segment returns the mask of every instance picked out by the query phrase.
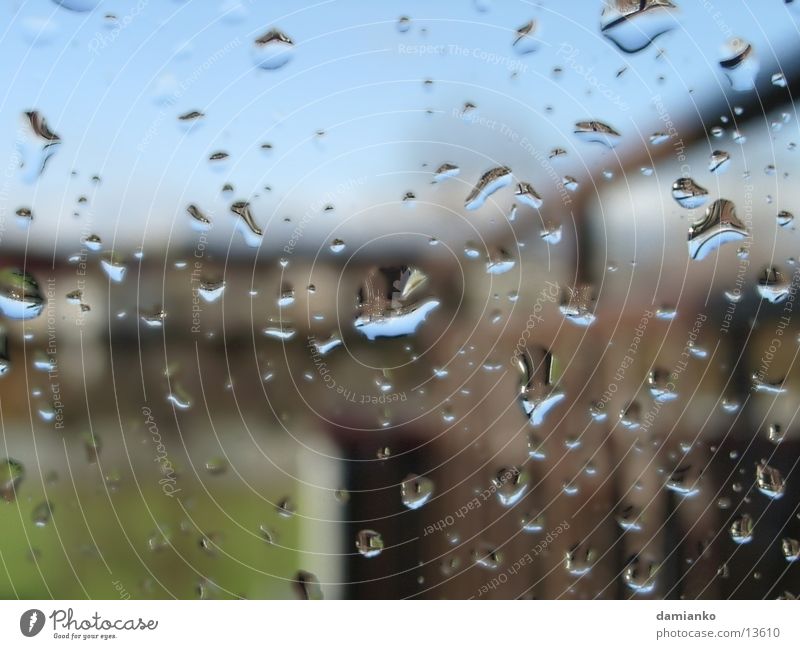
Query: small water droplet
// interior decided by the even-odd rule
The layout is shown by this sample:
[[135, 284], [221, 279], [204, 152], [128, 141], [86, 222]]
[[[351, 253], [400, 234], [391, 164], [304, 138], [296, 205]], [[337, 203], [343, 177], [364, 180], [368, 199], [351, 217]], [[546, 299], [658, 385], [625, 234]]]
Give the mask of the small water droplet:
[[380, 555], [384, 547], [384, 543], [380, 534], [373, 530], [365, 529], [358, 532], [355, 543], [359, 553], [366, 558], [373, 558]]
[[285, 34], [275, 29], [270, 29], [254, 41], [253, 58], [256, 65], [261, 68], [267, 70], [276, 70], [283, 67], [291, 60], [294, 46], [292, 39]]

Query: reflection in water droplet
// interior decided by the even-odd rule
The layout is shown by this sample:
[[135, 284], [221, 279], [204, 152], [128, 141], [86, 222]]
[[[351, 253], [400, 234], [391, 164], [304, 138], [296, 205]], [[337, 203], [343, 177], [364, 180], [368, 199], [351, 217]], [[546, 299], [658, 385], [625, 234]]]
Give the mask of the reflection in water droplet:
[[710, 172], [717, 174], [724, 173], [730, 165], [730, 156], [726, 151], [716, 150], [712, 152], [709, 160], [709, 164], [708, 168]]
[[32, 513], [32, 520], [37, 527], [45, 527], [50, 521], [53, 511], [53, 506], [51, 502], [47, 501], [43, 501], [35, 507]]
[[745, 91], [752, 90], [755, 86], [756, 77], [760, 67], [751, 44], [740, 38], [732, 38], [725, 43], [724, 50], [724, 58], [718, 63], [735, 91]]
[[401, 483], [401, 499], [403, 504], [410, 509], [417, 509], [421, 507], [430, 500], [434, 491], [434, 484], [432, 480], [424, 476], [419, 476], [415, 474], [411, 474]]
[[777, 213], [776, 220], [779, 227], [786, 227], [790, 226], [793, 222], [794, 217], [792, 213], [786, 210], [782, 210]]
[[539, 46], [539, 42], [535, 35], [537, 31], [537, 24], [535, 20], [532, 20], [527, 23], [519, 27], [516, 31], [516, 36], [512, 44], [512, 48], [517, 55], [525, 55], [535, 52]]
[[775, 423], [769, 426], [768, 433], [768, 437], [769, 441], [776, 445], [782, 443], [785, 437], [785, 432], [783, 428], [780, 424]]
[[289, 497], [285, 497], [277, 504], [276, 509], [277, 513], [281, 516], [285, 518], [289, 518], [293, 516], [296, 512], [296, 508], [294, 504]]
[[672, 472], [665, 485], [667, 489], [684, 497], [690, 498], [695, 496], [700, 493], [700, 489], [698, 485], [698, 478], [690, 465], [677, 468]]
[[785, 488], [785, 481], [780, 471], [768, 465], [765, 459], [756, 465], [756, 481], [759, 491], [770, 498], [774, 500], [780, 499], [784, 494]]
[[28, 111], [22, 114], [20, 132], [16, 141], [16, 145], [19, 156], [19, 164], [24, 182], [31, 183], [35, 181], [42, 175], [48, 162], [61, 146], [61, 138], [50, 130], [43, 116], [37, 111]]
[[565, 394], [556, 385], [558, 378], [558, 365], [550, 352], [540, 347], [518, 352], [513, 358], [520, 377], [519, 390], [519, 398], [521, 406], [533, 426], [539, 426], [550, 411], [565, 398]]
[[562, 292], [559, 310], [567, 320], [581, 327], [587, 327], [596, 321], [596, 317], [593, 311], [594, 307], [593, 288], [587, 284], [573, 288], [567, 286]]
[[524, 182], [518, 183], [515, 195], [520, 202], [536, 209], [540, 208], [543, 203], [541, 196], [537, 193], [530, 183]]
[[734, 241], [740, 241], [748, 237], [748, 231], [742, 222], [736, 216], [734, 203], [726, 199], [718, 199], [707, 208], [705, 217], [701, 220], [692, 224], [689, 230], [688, 239], [689, 253], [692, 259], [699, 260], [703, 259], [723, 244]]
[[556, 245], [562, 240], [562, 227], [560, 223], [556, 225], [546, 222], [540, 231], [540, 237], [550, 245]]
[[486, 263], [486, 273], [494, 275], [500, 275], [510, 271], [514, 268], [516, 261], [512, 258], [508, 252], [503, 249], [495, 249], [490, 255]]
[[751, 542], [753, 537], [753, 520], [749, 514], [742, 514], [741, 516], [733, 521], [729, 529], [730, 536], [733, 541], [738, 544], [746, 544]]
[[527, 514], [522, 517], [520, 522], [522, 530], [527, 533], [536, 534], [543, 532], [545, 530], [546, 520], [544, 514], [533, 515]]
[[603, 144], [609, 148], [614, 148], [621, 136], [617, 131], [610, 126], [601, 121], [581, 121], [576, 123], [574, 132], [577, 137], [585, 142]]
[[42, 313], [44, 306], [44, 298], [40, 290], [39, 284], [33, 276], [18, 269], [11, 268], [0, 271], [0, 310], [6, 318], [17, 319], [25, 319], [36, 318]]
[[186, 210], [192, 218], [192, 228], [200, 232], [206, 232], [211, 229], [212, 224], [210, 219], [206, 216], [200, 208], [195, 205], [189, 205]]
[[625, 53], [635, 53], [647, 47], [654, 39], [675, 27], [677, 23], [672, 11], [676, 6], [668, 0], [610, 0], [604, 6], [601, 16], [601, 33]]
[[267, 70], [276, 70], [284, 66], [291, 60], [293, 51], [294, 43], [288, 36], [277, 30], [271, 29], [258, 38], [254, 41], [253, 58], [256, 65], [261, 68]]
[[686, 177], [682, 177], [674, 182], [672, 188], [672, 195], [675, 201], [682, 207], [688, 209], [694, 209], [700, 207], [706, 203], [708, 199], [708, 190], [696, 183], [692, 178]]
[[641, 424], [641, 406], [638, 401], [634, 400], [620, 411], [619, 420], [622, 426], [629, 430], [634, 430], [639, 428]]
[[371, 340], [382, 337], [399, 337], [413, 334], [425, 320], [428, 314], [440, 306], [440, 301], [434, 298], [420, 299], [415, 302], [411, 299], [427, 281], [427, 277], [421, 270], [408, 266], [389, 268], [374, 268], [367, 274], [360, 290], [358, 312], [354, 325], [358, 331]]
[[460, 168], [455, 165], [448, 163], [442, 163], [437, 169], [434, 174], [433, 183], [440, 183], [449, 178], [457, 176], [460, 172]]
[[636, 532], [641, 531], [642, 527], [641, 512], [633, 505], [627, 505], [617, 514], [616, 521], [622, 530], [632, 532]]
[[472, 550], [471, 555], [474, 562], [480, 566], [491, 570], [495, 570], [503, 564], [504, 558], [503, 553], [490, 543], [484, 542], [479, 542], [475, 549]]
[[564, 564], [567, 571], [574, 576], [581, 576], [590, 572], [597, 558], [597, 552], [592, 548], [588, 546], [584, 547], [584, 544], [576, 544], [566, 551]]
[[144, 324], [151, 328], [160, 328], [162, 327], [167, 315], [163, 308], [158, 308], [152, 313], [141, 315], [141, 319]]
[[267, 326], [262, 331], [265, 336], [279, 340], [287, 341], [292, 339], [296, 335], [296, 330], [290, 326], [281, 323], [277, 326]]
[[357, 533], [355, 544], [358, 551], [361, 555], [367, 558], [372, 558], [380, 555], [384, 547], [384, 543], [380, 534], [374, 530], [364, 529]]
[[110, 280], [116, 283], [122, 282], [126, 274], [127, 268], [122, 262], [117, 254], [109, 252], [104, 255], [100, 262], [101, 267]]
[[654, 562], [647, 562], [637, 557], [628, 564], [623, 573], [623, 582], [632, 590], [637, 594], [649, 594], [656, 588], [656, 576], [660, 566]]
[[670, 371], [658, 368], [655, 368], [649, 373], [647, 381], [649, 390], [654, 399], [661, 402], [665, 402], [675, 400], [678, 396], [674, 386]]
[[25, 472], [24, 467], [20, 462], [10, 458], [0, 459], [0, 495], [5, 501], [10, 502], [14, 501], [16, 497], [16, 493], [20, 483], [24, 477]]
[[526, 471], [517, 467], [501, 468], [492, 479], [492, 484], [502, 505], [508, 507], [515, 505], [523, 496], [526, 492], [529, 486], [529, 477]]
[[237, 228], [242, 234], [247, 245], [251, 247], [258, 247], [262, 241], [263, 232], [256, 223], [251, 211], [249, 203], [245, 201], [238, 201], [231, 205], [231, 212], [240, 217], [236, 222]]
[[299, 569], [295, 576], [293, 584], [300, 598], [304, 600], [324, 600], [322, 589], [318, 579], [314, 574]]
[[800, 560], [800, 541], [786, 537], [782, 539], [781, 546], [783, 555], [787, 562], [793, 563]]
[[759, 372], [753, 372], [751, 375], [752, 390], [756, 392], [777, 395], [786, 393], [786, 389], [783, 385], [784, 379], [782, 378], [774, 381], [770, 381]]
[[480, 208], [491, 195], [500, 189], [510, 184], [513, 176], [511, 170], [507, 167], [495, 167], [484, 173], [468, 196], [465, 201], [465, 208], [469, 210], [474, 210]]
[[205, 301], [209, 303], [217, 301], [222, 295], [225, 289], [225, 282], [224, 278], [219, 280], [201, 280], [198, 286], [198, 294]]
[[759, 279], [756, 287], [757, 291], [761, 298], [766, 300], [773, 304], [782, 302], [787, 299], [792, 288], [791, 284], [777, 268], [773, 267], [767, 267], [762, 273]]

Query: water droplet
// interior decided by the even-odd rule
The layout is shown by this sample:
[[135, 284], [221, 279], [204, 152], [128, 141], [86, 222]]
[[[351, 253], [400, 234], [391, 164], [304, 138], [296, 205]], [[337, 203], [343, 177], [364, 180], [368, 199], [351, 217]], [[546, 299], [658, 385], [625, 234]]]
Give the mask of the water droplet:
[[140, 315], [141, 319], [144, 324], [151, 328], [160, 328], [162, 327], [167, 315], [163, 308], [160, 307], [151, 313]]
[[51, 502], [47, 501], [43, 501], [35, 507], [32, 513], [32, 520], [37, 527], [45, 527], [50, 521], [53, 511], [53, 506]]
[[299, 569], [295, 576], [293, 585], [301, 600], [324, 600], [322, 589], [318, 579], [314, 574]]
[[654, 399], [661, 402], [665, 402], [674, 400], [679, 396], [675, 389], [671, 377], [671, 373], [667, 370], [656, 368], [649, 373], [647, 381], [649, 390]]
[[562, 240], [562, 228], [561, 224], [552, 224], [546, 222], [540, 231], [540, 238], [550, 245], [556, 245]]
[[517, 467], [501, 468], [492, 479], [492, 483], [500, 502], [503, 506], [510, 507], [516, 504], [523, 496], [526, 492], [529, 486], [529, 477], [526, 471]]
[[638, 594], [649, 594], [656, 588], [656, 576], [660, 566], [654, 562], [648, 562], [636, 557], [625, 568], [622, 579], [626, 586]]
[[512, 48], [517, 55], [526, 55], [535, 52], [539, 46], [539, 42], [535, 35], [537, 31], [537, 24], [535, 20], [532, 20], [527, 23], [519, 27], [516, 31], [516, 36], [512, 44]]
[[16, 493], [20, 483], [24, 477], [25, 472], [24, 467], [20, 462], [10, 458], [0, 459], [0, 495], [5, 501], [10, 502], [14, 501], [16, 497]]
[[465, 204], [465, 208], [469, 210], [474, 210], [480, 208], [491, 195], [500, 189], [510, 184], [513, 176], [511, 170], [507, 167], [495, 167], [484, 173], [466, 199]]
[[422, 299], [415, 301], [411, 300], [427, 282], [427, 276], [417, 268], [406, 266], [390, 268], [373, 268], [367, 275], [360, 291], [359, 302], [359, 312], [354, 324], [357, 330], [370, 340], [382, 337], [399, 337], [413, 334], [431, 312], [439, 306], [440, 301], [434, 298]]
[[378, 532], [369, 529], [365, 529], [358, 532], [355, 543], [358, 551], [361, 555], [367, 558], [372, 558], [380, 555], [384, 547], [384, 543], [381, 536]]
[[583, 327], [588, 327], [597, 319], [593, 311], [594, 307], [593, 288], [587, 285], [583, 285], [573, 288], [567, 287], [562, 291], [561, 302], [559, 310], [565, 318], [574, 324]]
[[598, 557], [596, 552], [593, 548], [580, 544], [576, 544], [566, 551], [565, 556], [565, 568], [572, 576], [581, 576], [589, 573]]
[[611, 0], [605, 4], [601, 17], [601, 33], [625, 53], [634, 53], [640, 51], [650, 45], [654, 39], [675, 27], [676, 23], [672, 11], [676, 7], [668, 0]]
[[696, 183], [692, 178], [686, 177], [682, 177], [674, 182], [672, 188], [672, 195], [675, 201], [682, 207], [688, 209], [694, 209], [700, 207], [706, 203], [708, 199], [708, 190]]
[[0, 311], [7, 317], [13, 319], [27, 319], [39, 317], [44, 307], [44, 298], [41, 294], [39, 284], [33, 276], [21, 270], [12, 268], [0, 271]]
[[285, 326], [283, 322], [276, 326], [267, 326], [262, 331], [265, 336], [279, 340], [287, 341], [292, 339], [296, 335], [296, 330], [289, 326]]
[[753, 537], [753, 520], [749, 514], [743, 514], [733, 521], [729, 529], [730, 536], [733, 541], [738, 544], [746, 544], [751, 542]]
[[259, 247], [263, 234], [262, 229], [258, 227], [252, 214], [249, 203], [245, 201], [239, 201], [232, 204], [230, 208], [232, 213], [238, 216], [237, 222], [237, 228], [242, 234], [247, 245], [251, 247]]
[[662, 132], [656, 132], [651, 135], [649, 139], [651, 145], [656, 146], [661, 144], [667, 141], [670, 137], [668, 133]]
[[515, 193], [516, 198], [522, 203], [539, 210], [543, 203], [541, 196], [537, 193], [530, 183], [522, 182], [517, 184], [517, 189]]
[[21, 132], [16, 145], [19, 156], [19, 164], [24, 182], [31, 183], [35, 181], [42, 175], [48, 162], [61, 146], [61, 138], [49, 129], [45, 119], [38, 111], [28, 111], [22, 114]]
[[429, 478], [410, 473], [401, 484], [401, 499], [403, 504], [410, 509], [418, 509], [428, 502], [432, 496], [434, 491], [434, 482]]
[[718, 199], [709, 206], [703, 219], [692, 224], [689, 230], [688, 239], [689, 253], [692, 259], [699, 260], [703, 259], [724, 243], [744, 240], [748, 235], [748, 231], [736, 216], [734, 203], [726, 199]]
[[277, 513], [281, 516], [285, 518], [289, 518], [293, 516], [296, 512], [296, 508], [294, 504], [289, 497], [285, 497], [277, 504], [276, 509]]
[[434, 174], [434, 177], [432, 183], [440, 183], [447, 179], [459, 175], [461, 169], [457, 166], [449, 163], [442, 163], [437, 169]]
[[603, 144], [609, 148], [614, 148], [621, 136], [614, 128], [602, 122], [601, 121], [581, 121], [576, 123], [574, 132], [577, 137], [585, 142]]
[[769, 426], [768, 431], [768, 437], [769, 441], [777, 445], [784, 441], [785, 436], [785, 432], [783, 428], [780, 424], [775, 423]]
[[294, 43], [287, 35], [275, 29], [270, 29], [254, 41], [253, 56], [255, 64], [259, 67], [266, 70], [276, 70], [286, 65], [292, 58]]
[[776, 220], [779, 227], [786, 227], [790, 226], [793, 222], [794, 217], [792, 213], [785, 210], [780, 210], [777, 215]]
[[508, 252], [503, 249], [498, 248], [491, 253], [486, 263], [486, 273], [494, 275], [500, 275], [510, 271], [514, 268], [516, 261], [510, 256]]
[[222, 295], [225, 289], [225, 279], [215, 280], [210, 280], [206, 279], [200, 281], [198, 288], [198, 293], [201, 298], [208, 303], [212, 303], [218, 300]]
[[719, 64], [734, 90], [739, 91], [745, 91], [752, 90], [755, 86], [756, 77], [759, 70], [759, 64], [756, 58], [754, 49], [751, 44], [740, 38], [732, 38], [727, 41], [723, 47], [724, 57]]
[[568, 175], [563, 177], [562, 182], [564, 186], [568, 191], [573, 192], [577, 191], [579, 188], [579, 182], [573, 177]]
[[764, 269], [757, 283], [756, 289], [761, 298], [766, 300], [774, 304], [782, 302], [789, 296], [792, 286], [790, 282], [786, 279], [781, 271], [774, 267], [769, 267]]
[[472, 550], [471, 555], [474, 563], [484, 568], [491, 570], [495, 570], [503, 564], [504, 558], [503, 553], [490, 543], [484, 542], [480, 542], [475, 549]]
[[620, 510], [616, 517], [616, 520], [621, 529], [625, 531], [637, 532], [642, 530], [642, 513], [633, 505], [628, 505]]
[[665, 485], [667, 489], [687, 498], [693, 497], [699, 493], [698, 479], [692, 469], [691, 465], [677, 467], [671, 474]]
[[68, 10], [76, 12], [87, 12], [96, 8], [101, 0], [53, 0], [54, 3]]
[[566, 397], [563, 391], [556, 385], [558, 378], [558, 365], [550, 352], [540, 346], [515, 354], [515, 363], [520, 377], [519, 392], [519, 399], [523, 410], [528, 417], [532, 425], [539, 426], [550, 411]]
[[770, 498], [774, 500], [780, 499], [784, 494], [785, 486], [785, 481], [780, 471], [768, 465], [765, 459], [756, 464], [756, 481], [759, 491]]
[[122, 282], [125, 276], [127, 269], [119, 256], [112, 252], [104, 254], [100, 261], [101, 267], [105, 273], [112, 282], [118, 283]]
[[782, 552], [786, 561], [792, 563], [800, 560], [800, 541], [792, 538], [784, 537], [781, 543]]
[[203, 112], [196, 110], [191, 110], [181, 114], [177, 117], [179, 125], [184, 131], [189, 132], [193, 130], [198, 126], [203, 123], [205, 116]]
[[783, 73], [778, 72], [771, 75], [771, 83], [776, 86], [784, 88], [787, 87], [787, 82]]
[[770, 381], [760, 373], [755, 372], [751, 374], [752, 389], [756, 392], [777, 395], [785, 393], [786, 389], [783, 385], [784, 379]]
[[716, 150], [711, 153], [708, 167], [709, 171], [716, 174], [724, 173], [730, 167], [730, 156], [726, 151]]

